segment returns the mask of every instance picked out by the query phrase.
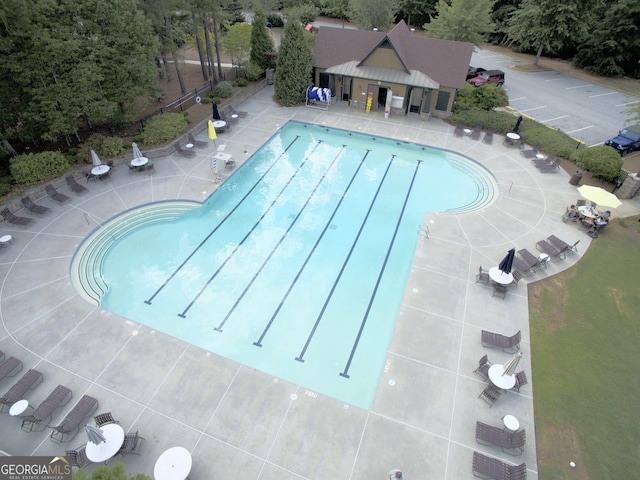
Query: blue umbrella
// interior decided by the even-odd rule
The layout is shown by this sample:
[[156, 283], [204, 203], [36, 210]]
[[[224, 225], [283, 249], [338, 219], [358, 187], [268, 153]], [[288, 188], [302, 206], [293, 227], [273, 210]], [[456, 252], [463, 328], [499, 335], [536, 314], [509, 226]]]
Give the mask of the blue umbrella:
[[212, 102], [212, 115], [214, 120], [220, 120], [221, 118], [221, 117], [218, 110], [216, 102]]
[[508, 274], [511, 273], [513, 262], [515, 255], [515, 249], [511, 248], [513, 249], [510, 249], [505, 257], [500, 263], [498, 267], [504, 274]]
[[521, 123], [523, 119], [522, 115], [521, 117], [520, 115], [517, 120], [516, 124], [513, 130], [514, 133], [518, 133], [519, 128]]

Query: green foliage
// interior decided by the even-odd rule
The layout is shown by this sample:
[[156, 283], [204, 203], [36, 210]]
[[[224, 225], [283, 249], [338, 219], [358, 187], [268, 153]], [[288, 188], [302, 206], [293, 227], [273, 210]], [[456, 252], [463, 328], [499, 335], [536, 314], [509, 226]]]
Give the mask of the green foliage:
[[92, 162], [90, 151], [94, 150], [102, 160], [122, 155], [128, 151], [128, 146], [121, 137], [108, 137], [101, 134], [93, 134], [74, 152], [77, 159], [82, 162], [88, 163]]
[[640, 79], [640, 35], [637, 28], [640, 23], [640, 3], [636, 0], [619, 0], [615, 2], [608, 2], [601, 7], [601, 13], [593, 23], [591, 33], [583, 42], [578, 45], [578, 51], [574, 59], [574, 64], [600, 75], [609, 76], [629, 76]]
[[313, 5], [305, 4], [287, 10], [287, 17], [288, 21], [295, 21], [299, 22], [303, 25], [313, 22], [317, 17], [319, 13], [319, 9]]
[[151, 478], [143, 474], [130, 475], [126, 473], [126, 469], [125, 464], [121, 462], [117, 462], [111, 466], [100, 466], [94, 469], [90, 477], [85, 470], [77, 470], [73, 472], [73, 480], [151, 480]]
[[248, 82], [246, 78], [240, 78], [234, 82], [234, 86], [239, 87], [246, 87], [248, 84]]
[[252, 26], [247, 23], [238, 23], [227, 27], [227, 31], [220, 41], [221, 43], [222, 51], [230, 57], [233, 65], [242, 65], [250, 54], [251, 46], [251, 36]]
[[233, 84], [228, 81], [224, 81], [217, 84], [212, 93], [213, 96], [221, 98], [230, 98], [233, 94]]
[[280, 14], [276, 13], [268, 13], [266, 16], [266, 20], [270, 25], [271, 23], [271, 28], [280, 28], [284, 27], [284, 20], [283, 18]]
[[187, 115], [182, 113], [167, 113], [152, 117], [146, 124], [142, 132], [138, 137], [137, 140], [147, 146], [152, 146], [165, 144], [175, 139], [186, 132], [189, 122]]
[[609, 181], [615, 181], [622, 173], [623, 161], [616, 150], [608, 146], [598, 146], [580, 150], [576, 159], [576, 164], [582, 168], [590, 172], [597, 177]]
[[396, 20], [404, 19], [408, 25], [424, 25], [430, 21], [430, 16], [435, 13], [435, 5], [438, 0], [398, 0], [397, 3], [396, 16]]
[[[348, 19], [349, 13], [349, 0], [321, 0], [320, 5], [320, 13], [323, 15], [339, 19]], [[424, 0], [415, 0], [421, 2]]]
[[485, 42], [489, 34], [495, 30], [491, 15], [495, 0], [451, 0], [450, 4], [444, 0], [440, 0], [435, 8], [438, 14], [434, 19], [432, 15], [430, 23], [423, 26], [427, 35], [434, 38], [472, 43], [479, 47]]
[[47, 151], [47, 152], [23, 154], [13, 158], [10, 161], [10, 169], [11, 175], [16, 183], [23, 185], [30, 185], [54, 176], [59, 176], [69, 170], [70, 164], [69, 160], [60, 151]]
[[259, 7], [255, 12], [254, 20], [252, 25], [250, 45], [251, 43], [250, 62], [259, 65], [263, 70], [268, 68], [269, 60], [265, 53], [274, 51], [274, 44], [266, 25], [267, 20], [263, 10]]
[[0, 78], [0, 129], [10, 138], [56, 140], [62, 135], [76, 132], [80, 122], [88, 118], [93, 124], [108, 122], [118, 110], [132, 110], [137, 107], [139, 98], [148, 96], [155, 83], [156, 71], [154, 59], [157, 48], [156, 39], [135, 0], [83, 0], [82, 2], [62, 1], [33, 1], [28, 4], [28, 14], [18, 22], [19, 28], [2, 28], [0, 51], [0, 68], [4, 74]]
[[12, 186], [13, 178], [9, 176], [2, 176], [4, 177], [0, 177], [0, 197], [2, 197], [8, 194], [11, 190]]
[[296, 22], [288, 22], [285, 27], [284, 34], [280, 47], [274, 81], [275, 85], [275, 97], [282, 105], [289, 106], [304, 103], [307, 88], [312, 82], [311, 76], [312, 64], [312, 52], [305, 40], [301, 25]]
[[491, 110], [495, 108], [508, 106], [509, 102], [508, 96], [503, 89], [494, 85], [487, 85], [477, 88], [467, 83], [464, 88], [458, 92], [456, 99], [455, 110], [461, 110], [471, 108], [478, 108], [484, 110]]
[[381, 31], [388, 31], [393, 24], [395, 11], [393, 2], [386, 0], [350, 0], [350, 19], [357, 24], [360, 29], [367, 30], [371, 30], [376, 27]]
[[244, 66], [242, 70], [246, 78], [250, 81], [255, 81], [264, 75], [265, 71], [261, 66], [255, 63], [251, 62]]

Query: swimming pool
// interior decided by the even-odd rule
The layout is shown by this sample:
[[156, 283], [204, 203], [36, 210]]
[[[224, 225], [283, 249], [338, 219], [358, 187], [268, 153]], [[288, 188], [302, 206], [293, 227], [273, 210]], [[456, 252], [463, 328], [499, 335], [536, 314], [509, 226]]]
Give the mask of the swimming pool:
[[481, 208], [492, 202], [497, 191], [494, 177], [478, 163], [449, 151], [297, 122], [288, 122], [202, 205], [191, 202], [166, 202], [147, 205], [115, 217], [81, 244], [72, 263], [72, 280], [79, 291], [106, 309], [216, 353], [317, 392], [363, 408], [371, 407], [416, 245], [417, 229], [427, 211], [460, 213]]

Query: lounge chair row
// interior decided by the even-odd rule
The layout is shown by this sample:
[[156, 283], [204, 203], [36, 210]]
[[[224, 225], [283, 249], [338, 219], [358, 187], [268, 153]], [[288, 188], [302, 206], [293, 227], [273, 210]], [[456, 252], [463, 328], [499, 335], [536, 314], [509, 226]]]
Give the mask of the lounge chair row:
[[511, 455], [518, 455], [523, 453], [526, 440], [526, 431], [523, 429], [514, 432], [498, 427], [493, 426], [477, 421], [476, 424], [476, 441], [481, 444], [486, 445], [494, 445], [502, 448], [503, 451]]
[[36, 386], [42, 381], [43, 377], [42, 373], [34, 369], [30, 369], [21, 377], [19, 381], [12, 386], [0, 399], [0, 404], [3, 410], [5, 408], [10, 408], [13, 404], [22, 399], [25, 393]]
[[59, 443], [64, 443], [70, 441], [78, 433], [80, 425], [86, 418], [94, 413], [98, 406], [98, 401], [94, 398], [88, 395], [84, 395], [73, 408], [57, 426], [51, 427], [52, 429], [50, 440]]

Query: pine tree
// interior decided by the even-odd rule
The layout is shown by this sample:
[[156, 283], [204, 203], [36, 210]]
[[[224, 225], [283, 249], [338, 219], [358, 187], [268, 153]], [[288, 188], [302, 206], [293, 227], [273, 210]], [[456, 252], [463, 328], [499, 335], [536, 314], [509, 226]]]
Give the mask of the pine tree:
[[250, 61], [258, 65], [264, 70], [269, 67], [269, 59], [264, 53], [274, 51], [274, 44], [266, 26], [267, 22], [265, 12], [261, 9], [256, 9], [251, 34], [251, 50]]
[[290, 21], [285, 26], [283, 39], [279, 50], [275, 75], [275, 97], [281, 104], [288, 106], [300, 104], [305, 102], [306, 90], [312, 83], [311, 75], [312, 65], [312, 53], [305, 39], [301, 25], [296, 22]]

